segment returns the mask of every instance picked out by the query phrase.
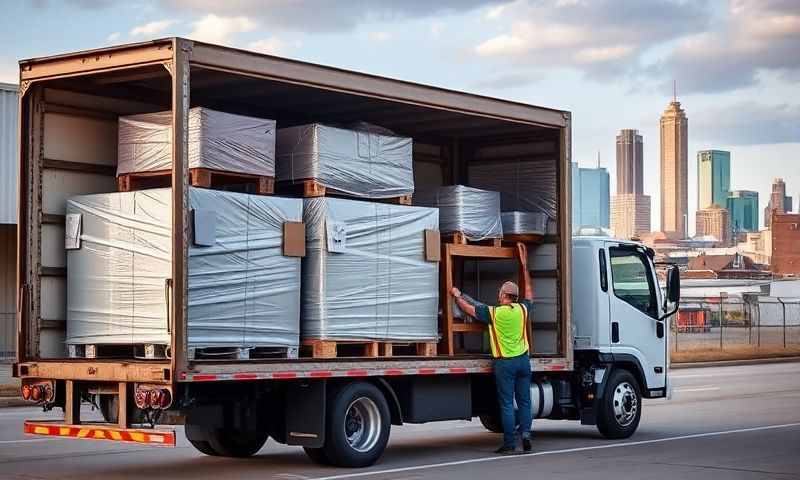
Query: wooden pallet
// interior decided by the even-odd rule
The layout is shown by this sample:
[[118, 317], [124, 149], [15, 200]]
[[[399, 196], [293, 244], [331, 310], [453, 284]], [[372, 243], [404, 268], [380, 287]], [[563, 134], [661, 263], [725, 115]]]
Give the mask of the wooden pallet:
[[[287, 181], [280, 182], [278, 186], [280, 191], [308, 198], [331, 196], [354, 198], [354, 196], [325, 186], [321, 184], [315, 179], [307, 179], [303, 180]], [[412, 205], [412, 195], [403, 195], [403, 196], [373, 199], [368, 199], [372, 201], [402, 205]]]
[[[237, 191], [267, 195], [274, 193], [274, 178], [272, 177], [233, 172], [222, 171], [204, 168], [191, 168], [189, 172], [189, 183], [193, 186], [197, 187], [223, 189], [235, 187]], [[171, 171], [167, 170], [147, 172], [134, 172], [123, 174], [117, 177], [117, 186], [119, 192], [126, 192], [148, 188], [161, 188], [171, 186]]]
[[301, 348], [301, 355], [316, 358], [365, 357], [369, 358], [410, 356], [415, 357], [432, 357], [437, 355], [437, 342], [380, 341], [354, 340], [329, 340], [307, 339], [302, 341]]
[[206, 360], [251, 360], [277, 358], [287, 358], [292, 359], [298, 357], [298, 347], [292, 347], [278, 346], [276, 347], [252, 347], [248, 348], [230, 347], [207, 347], [201, 348], [193, 347], [189, 347], [187, 353], [188, 359], [193, 361]]
[[502, 246], [503, 238], [494, 238], [477, 241], [468, 239], [464, 232], [457, 232], [442, 234], [442, 243], [446, 243], [462, 245], [481, 245], [498, 247]]
[[515, 244], [519, 242], [527, 244], [538, 244], [542, 243], [544, 239], [544, 235], [538, 234], [504, 234], [502, 241], [503, 243], [508, 244], [512, 243]]
[[109, 359], [114, 358], [134, 359], [161, 360], [169, 358], [169, 346], [164, 344], [140, 344], [67, 344], [68, 358], [84, 358], [88, 359], [105, 358]]

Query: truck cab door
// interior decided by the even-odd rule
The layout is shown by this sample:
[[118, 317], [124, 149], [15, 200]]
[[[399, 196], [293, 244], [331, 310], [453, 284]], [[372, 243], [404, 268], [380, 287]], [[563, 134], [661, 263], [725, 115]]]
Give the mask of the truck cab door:
[[631, 245], [608, 242], [609, 266], [611, 281], [609, 300], [611, 327], [611, 351], [616, 358], [633, 357], [638, 361], [647, 382], [646, 388], [650, 390], [666, 388], [667, 355], [666, 344], [668, 335], [664, 323], [658, 320], [661, 313], [660, 300], [660, 291], [652, 262], [643, 248]]

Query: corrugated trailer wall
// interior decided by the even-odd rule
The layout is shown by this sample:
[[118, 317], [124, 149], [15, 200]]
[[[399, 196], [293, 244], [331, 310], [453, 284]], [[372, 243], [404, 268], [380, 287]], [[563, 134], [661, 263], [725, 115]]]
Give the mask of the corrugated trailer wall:
[[14, 359], [15, 349], [15, 302], [16, 278], [15, 274], [16, 258], [17, 188], [18, 165], [17, 158], [18, 147], [17, 136], [18, 127], [17, 120], [18, 98], [18, 86], [0, 83], [0, 362]]
[[18, 101], [17, 86], [13, 85], [0, 83], [0, 224], [17, 224], [17, 192], [16, 188], [18, 172], [18, 149], [17, 134], [18, 128], [17, 117]]

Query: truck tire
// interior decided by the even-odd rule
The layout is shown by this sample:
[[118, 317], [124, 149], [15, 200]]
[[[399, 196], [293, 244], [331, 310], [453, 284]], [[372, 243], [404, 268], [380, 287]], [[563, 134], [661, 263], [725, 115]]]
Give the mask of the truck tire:
[[479, 417], [481, 423], [489, 432], [496, 433], [503, 433], [502, 425], [498, 416], [491, 414], [487, 414], [481, 415]]
[[315, 463], [322, 465], [331, 465], [331, 462], [326, 455], [323, 448], [318, 448], [304, 447], [304, 450], [307, 456]]
[[603, 397], [598, 406], [597, 417], [597, 428], [604, 437], [611, 439], [622, 439], [630, 437], [636, 430], [640, 421], [642, 402], [639, 384], [629, 371], [622, 369], [616, 369], [610, 374], [603, 393]]
[[186, 436], [190, 443], [200, 452], [210, 456], [218, 456], [242, 458], [252, 456], [260, 450], [269, 438], [266, 429], [261, 428], [255, 431], [239, 432], [227, 429], [220, 429], [187, 424], [185, 426]]
[[381, 456], [388, 442], [391, 420], [389, 408], [385, 398], [378, 388], [371, 383], [360, 381], [345, 386], [334, 393], [327, 406], [326, 433], [325, 442], [322, 448], [324, 455], [321, 459], [329, 461], [333, 465], [341, 467], [366, 467], [374, 464]]

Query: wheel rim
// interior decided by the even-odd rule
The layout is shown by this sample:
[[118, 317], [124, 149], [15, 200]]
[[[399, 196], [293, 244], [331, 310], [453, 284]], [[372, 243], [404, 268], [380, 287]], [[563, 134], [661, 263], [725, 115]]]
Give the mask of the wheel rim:
[[359, 452], [368, 452], [377, 444], [380, 434], [381, 421], [380, 412], [374, 401], [366, 397], [360, 397], [352, 402], [348, 407], [345, 417], [344, 426], [345, 435], [348, 445], [355, 450]]
[[614, 413], [616, 420], [620, 426], [625, 427], [631, 424], [634, 420], [638, 412], [638, 401], [635, 389], [630, 383], [626, 382], [619, 383], [614, 391], [613, 401]]

